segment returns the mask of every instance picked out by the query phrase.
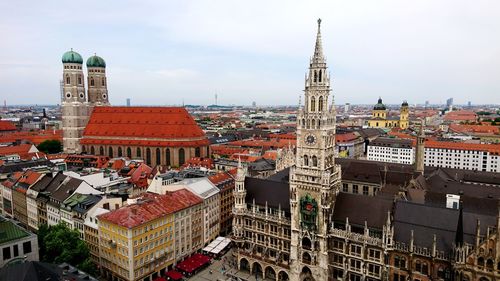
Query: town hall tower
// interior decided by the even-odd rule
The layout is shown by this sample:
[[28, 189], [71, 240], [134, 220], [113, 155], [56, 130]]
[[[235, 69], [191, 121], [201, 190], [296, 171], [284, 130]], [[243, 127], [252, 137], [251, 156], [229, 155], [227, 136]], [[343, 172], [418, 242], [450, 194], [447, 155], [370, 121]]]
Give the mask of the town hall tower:
[[330, 101], [330, 76], [327, 70], [326, 60], [323, 54], [321, 35], [321, 20], [318, 19], [318, 29], [314, 54], [310, 61], [309, 70], [305, 78], [304, 106], [299, 108], [297, 119], [297, 142], [296, 165], [290, 169], [290, 205], [292, 218], [291, 227], [291, 263], [290, 280], [294, 281], [303, 280], [314, 280], [319, 281], [328, 279], [328, 265], [327, 236], [331, 223], [334, 206], [340, 186], [340, 166], [335, 164], [335, 109], [333, 103], [333, 96]]

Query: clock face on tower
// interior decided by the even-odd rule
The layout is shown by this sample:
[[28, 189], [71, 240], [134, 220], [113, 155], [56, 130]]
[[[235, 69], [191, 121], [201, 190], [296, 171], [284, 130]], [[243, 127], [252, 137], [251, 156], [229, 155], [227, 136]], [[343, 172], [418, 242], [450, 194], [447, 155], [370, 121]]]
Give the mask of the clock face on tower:
[[305, 140], [308, 145], [312, 145], [315, 144], [316, 140], [315, 136], [313, 135], [307, 135]]

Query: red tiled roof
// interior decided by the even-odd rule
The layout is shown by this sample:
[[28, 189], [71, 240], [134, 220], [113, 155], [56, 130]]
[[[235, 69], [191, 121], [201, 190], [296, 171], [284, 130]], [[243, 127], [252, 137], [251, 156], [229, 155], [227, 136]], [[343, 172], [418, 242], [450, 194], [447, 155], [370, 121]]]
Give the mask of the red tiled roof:
[[117, 225], [128, 228], [133, 228], [148, 222], [179, 211], [197, 204], [201, 204], [203, 200], [185, 188], [174, 192], [170, 192], [164, 195], [145, 193], [140, 200], [139, 198], [140, 203], [125, 206], [118, 209], [99, 216], [99, 220], [110, 222]]
[[32, 131], [28, 132], [24, 131], [17, 132], [5, 133], [0, 136], [0, 143], [12, 143], [18, 140], [28, 141], [36, 145], [37, 145], [47, 140], [57, 140], [62, 142], [62, 130], [54, 130], [56, 131], [48, 130], [41, 130], [37, 131]]
[[464, 110], [461, 110], [457, 111], [453, 111], [449, 112], [444, 116], [444, 120], [451, 121], [473, 121], [477, 119], [477, 116], [475, 112], [471, 111]]
[[183, 164], [181, 168], [190, 167], [204, 167], [209, 169], [213, 168], [213, 160], [210, 158], [194, 157], [188, 160], [187, 160], [185, 164]]
[[185, 108], [179, 107], [96, 107], [93, 111], [84, 132], [83, 138], [80, 144], [107, 144], [141, 146], [195, 146], [208, 145], [208, 140], [203, 132]]
[[93, 167], [95, 163], [95, 168], [101, 168], [105, 166], [109, 159], [109, 157], [105, 156], [84, 155], [72, 154], [74, 155], [68, 155], [65, 159], [64, 161], [69, 164], [77, 165], [78, 164], [83, 164], [85, 159], [88, 159], [85, 161], [89, 161], [89, 164], [92, 164]]
[[500, 154], [500, 144], [480, 144], [472, 143], [454, 142], [432, 141], [428, 140], [424, 143], [426, 148], [438, 148], [445, 149], [464, 150], [485, 151], [496, 154]]
[[0, 147], [0, 156], [11, 155], [19, 155], [19, 157], [23, 160], [30, 160], [34, 158], [41, 158], [45, 156], [46, 155], [42, 152], [29, 152], [29, 151], [33, 145], [34, 144], [19, 144], [21, 145], [10, 146]]
[[15, 131], [17, 129], [15, 125], [10, 121], [4, 120], [0, 120], [0, 131]]
[[269, 138], [276, 139], [283, 139], [296, 140], [297, 136], [295, 134], [291, 133], [284, 133], [282, 134], [269, 134]]
[[347, 142], [355, 140], [360, 137], [360, 136], [353, 132], [348, 132], [350, 133], [338, 134], [335, 136], [336, 142]]
[[38, 180], [42, 175], [43, 174], [34, 171], [28, 170], [20, 177], [21, 178], [17, 181], [20, 183], [24, 183], [30, 185], [32, 185], [38, 181]]
[[23, 153], [27, 153], [31, 148], [34, 145], [30, 144], [19, 144], [21, 145], [10, 146], [0, 147], [0, 154], [1, 156], [6, 155]]
[[143, 188], [148, 186], [148, 184], [147, 180], [149, 176], [153, 169], [146, 164], [144, 163], [138, 163], [140, 164], [136, 167], [129, 173], [130, 177], [129, 181], [137, 186]]
[[[220, 172], [207, 178], [215, 185], [219, 184], [220, 183], [233, 178], [230, 173], [230, 171], [226, 172]], [[233, 170], [237, 171], [237, 169], [232, 169], [231, 171]]]
[[470, 133], [491, 134], [499, 134], [500, 132], [500, 127], [489, 125], [470, 125], [454, 124], [450, 124], [449, 129], [455, 132], [464, 133]]
[[273, 150], [268, 150], [270, 151], [266, 151], [262, 157], [262, 158], [267, 159], [276, 160], [277, 158], [277, 151]]

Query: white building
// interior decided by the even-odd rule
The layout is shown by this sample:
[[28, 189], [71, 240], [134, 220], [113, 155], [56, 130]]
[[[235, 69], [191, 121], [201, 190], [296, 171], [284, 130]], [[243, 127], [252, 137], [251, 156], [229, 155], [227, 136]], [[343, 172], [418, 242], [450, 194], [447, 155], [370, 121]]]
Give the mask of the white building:
[[411, 139], [401, 139], [393, 138], [379, 137], [373, 141], [368, 145], [367, 154], [367, 160], [395, 163], [406, 164], [413, 164], [414, 162], [415, 149], [413, 148]]
[[490, 144], [478, 144], [458, 142], [449, 142], [427, 141], [425, 144], [424, 165], [428, 166], [441, 167], [481, 171], [492, 172], [500, 172], [500, 145]]
[[[451, 168], [492, 172], [500, 172], [500, 145], [492, 144], [482, 144], [458, 142], [426, 141], [424, 153], [424, 166]], [[414, 141], [407, 139], [379, 138], [373, 141], [368, 145], [367, 160], [405, 164], [413, 164], [415, 160], [415, 147], [412, 147]]]

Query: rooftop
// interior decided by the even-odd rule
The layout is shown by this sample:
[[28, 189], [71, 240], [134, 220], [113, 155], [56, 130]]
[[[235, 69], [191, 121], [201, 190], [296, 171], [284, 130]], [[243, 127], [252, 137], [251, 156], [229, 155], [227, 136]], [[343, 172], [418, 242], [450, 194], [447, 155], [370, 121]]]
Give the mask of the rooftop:
[[98, 217], [100, 221], [105, 221], [130, 229], [134, 228], [148, 222], [196, 205], [202, 203], [201, 199], [190, 191], [185, 189], [182, 189], [162, 195], [148, 193], [144, 193], [143, 197], [135, 204], [128, 205], [118, 209], [99, 216]]
[[94, 109], [83, 134], [82, 144], [100, 144], [133, 145], [170, 146], [189, 146], [208, 145], [208, 140], [202, 130], [197, 124], [185, 108], [179, 107], [118, 107], [102, 106]]
[[12, 221], [0, 216], [0, 245], [11, 241], [20, 239], [26, 237], [30, 235], [27, 231], [13, 222]]

